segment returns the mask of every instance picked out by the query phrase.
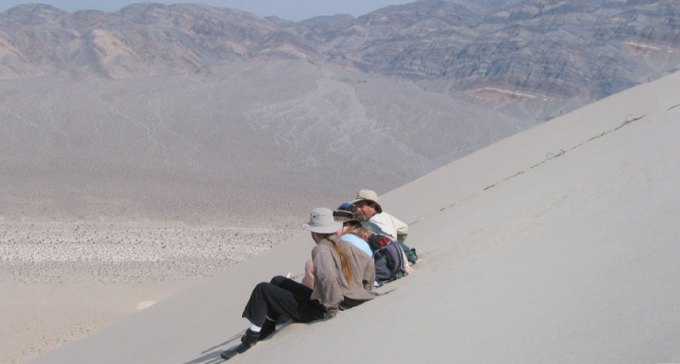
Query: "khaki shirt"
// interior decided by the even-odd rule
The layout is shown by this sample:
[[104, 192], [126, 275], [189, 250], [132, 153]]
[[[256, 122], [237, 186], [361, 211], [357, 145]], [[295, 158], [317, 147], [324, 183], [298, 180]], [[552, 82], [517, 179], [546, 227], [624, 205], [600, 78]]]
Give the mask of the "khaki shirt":
[[369, 221], [369, 226], [373, 232], [389, 236], [395, 240], [405, 240], [408, 233], [408, 225], [390, 214], [385, 212], [382, 212], [371, 217]]

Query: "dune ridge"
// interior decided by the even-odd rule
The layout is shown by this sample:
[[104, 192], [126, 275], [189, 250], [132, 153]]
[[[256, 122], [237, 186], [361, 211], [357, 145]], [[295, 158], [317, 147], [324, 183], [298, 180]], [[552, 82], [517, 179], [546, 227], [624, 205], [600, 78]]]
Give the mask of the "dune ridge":
[[[410, 240], [423, 256], [414, 275], [384, 287], [392, 292], [374, 301], [340, 314], [336, 319], [308, 325], [291, 325], [232, 362], [360, 362], [379, 361], [406, 362], [583, 362], [667, 362], [680, 361], [679, 262], [680, 172], [680, 106], [680, 72], [636, 87], [499, 142], [452, 163], [382, 196], [384, 209], [411, 223]], [[254, 283], [301, 268], [313, 244], [306, 233], [301, 233], [274, 248], [74, 344], [52, 351], [30, 363], [218, 363], [220, 351], [232, 344], [247, 324], [239, 315]], [[389, 352], [374, 350], [376, 337], [391, 343]]]

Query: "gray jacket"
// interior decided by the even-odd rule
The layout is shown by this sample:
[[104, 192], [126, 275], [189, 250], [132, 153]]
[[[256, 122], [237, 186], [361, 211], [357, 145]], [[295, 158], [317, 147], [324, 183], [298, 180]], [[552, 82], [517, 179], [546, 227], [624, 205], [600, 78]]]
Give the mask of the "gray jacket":
[[372, 299], [376, 296], [371, 291], [375, 278], [375, 270], [373, 259], [352, 244], [340, 240], [337, 243], [339, 247], [348, 253], [349, 261], [353, 274], [353, 280], [351, 287], [342, 273], [340, 256], [335, 250], [332, 242], [324, 239], [317, 244], [312, 251], [312, 257], [315, 275], [314, 288], [311, 298], [316, 299], [327, 308], [328, 312], [333, 315], [341, 305], [349, 307], [360, 302]]

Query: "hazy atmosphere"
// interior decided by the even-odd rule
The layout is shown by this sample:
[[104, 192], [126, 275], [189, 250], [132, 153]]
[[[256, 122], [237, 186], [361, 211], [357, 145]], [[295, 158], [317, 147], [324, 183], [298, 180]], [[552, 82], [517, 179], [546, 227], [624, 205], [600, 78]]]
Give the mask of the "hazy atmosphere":
[[[516, 355], [516, 362], [547, 362], [556, 343], [576, 343], [582, 336], [591, 346], [559, 346], [590, 357], [562, 362], [622, 362], [593, 356], [616, 333], [655, 340], [654, 353], [612, 338], [621, 354], [674, 354], [660, 345], [678, 339], [654, 326], [645, 332], [607, 324], [604, 332], [586, 326], [608, 316], [615, 325], [624, 321], [588, 309], [592, 306], [651, 323], [635, 312], [677, 312], [676, 296], [667, 296], [662, 286], [677, 287], [677, 227], [677, 214], [680, 41], [680, 1], [419, 0], [414, 2], [350, 1], [246, 1], [171, 4], [86, 1], [0, 2], [0, 364], [19, 364], [94, 333], [124, 318], [129, 323], [101, 337], [105, 347], [75, 345], [62, 351], [64, 360], [39, 359], [37, 363], [107, 363], [103, 360], [75, 360], [69, 356], [110, 349], [109, 363], [215, 363], [216, 353], [241, 324], [240, 309], [252, 285], [274, 273], [298, 276], [313, 244], [307, 233], [297, 236], [312, 207], [335, 207], [354, 198], [359, 188], [375, 189], [387, 211], [410, 224], [409, 239], [424, 259], [391, 297], [419, 297], [409, 304], [435, 312], [446, 309], [446, 326], [433, 316], [425, 331], [414, 316], [408, 327], [422, 342], [398, 345], [412, 362], [442, 362], [437, 346], [495, 355], [488, 347]], [[327, 332], [314, 331], [319, 342], [343, 335], [334, 322], [288, 329], [273, 339], [308, 340], [308, 330], [336, 327]], [[187, 294], [171, 305], [157, 303], [207, 278], [236, 290], [213, 289]], [[162, 323], [150, 321], [136, 332], [143, 355], [119, 341], [149, 309]], [[627, 268], [627, 261], [661, 269], [657, 287]], [[430, 291], [411, 295], [418, 279], [452, 295], [444, 308]], [[567, 337], [547, 335], [541, 323], [564, 327], [587, 333]], [[678, 362], [678, 357], [649, 355], [635, 362]], [[659, 288], [649, 295], [615, 290], [629, 286]], [[455, 328], [456, 345], [440, 342], [451, 335], [428, 331]], [[567, 275], [576, 288], [591, 283], [596, 296], [558, 281]], [[176, 317], [204, 328], [186, 334]], [[536, 351], [516, 341], [534, 334]], [[469, 355], [459, 362], [499, 362]], [[668, 307], [644, 307], [647, 296]], [[500, 248], [514, 259], [491, 259]], [[612, 307], [617, 296], [634, 307]], [[669, 259], [669, 266], [653, 264], [660, 255]], [[354, 348], [361, 335], [346, 334]], [[558, 267], [583, 267], [575, 275]], [[637, 259], [648, 248], [653, 252], [646, 261]], [[568, 308], [589, 312], [573, 318]], [[673, 315], [660, 318], [679, 328]], [[491, 310], [469, 316], [472, 307]], [[490, 259], [469, 261], [477, 252]], [[522, 357], [542, 350], [546, 357]], [[611, 251], [621, 255], [608, 266]], [[603, 279], [588, 280], [583, 271]]]
[[[325, 1], [315, 0], [205, 0], [203, 1], [148, 1], [148, 2], [168, 4], [181, 3], [190, 3], [205, 4], [218, 7], [223, 7], [247, 11], [260, 16], [277, 16], [283, 19], [297, 21], [324, 15], [347, 14], [359, 16], [382, 7], [394, 4], [403, 4], [411, 1], [401, 0], [329, 0]], [[37, 2], [51, 5], [67, 11], [75, 11], [87, 9], [93, 9], [107, 11], [115, 11], [127, 5], [145, 1], [107, 1], [85, 0], [76, 1], [62, 0], [46, 0]], [[0, 2], [0, 12], [16, 5], [36, 2], [4, 0]]]

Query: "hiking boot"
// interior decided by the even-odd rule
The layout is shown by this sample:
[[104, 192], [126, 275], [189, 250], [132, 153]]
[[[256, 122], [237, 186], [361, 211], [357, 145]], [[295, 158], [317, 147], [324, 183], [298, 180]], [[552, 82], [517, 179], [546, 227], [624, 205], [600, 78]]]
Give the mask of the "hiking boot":
[[270, 319], [265, 319], [265, 321], [260, 331], [258, 340], [263, 340], [270, 336], [276, 329], [276, 321], [268, 320]]
[[241, 338], [242, 345], [243, 344], [248, 347], [252, 346], [256, 344], [260, 337], [260, 333], [259, 332], [255, 332], [248, 328]]

